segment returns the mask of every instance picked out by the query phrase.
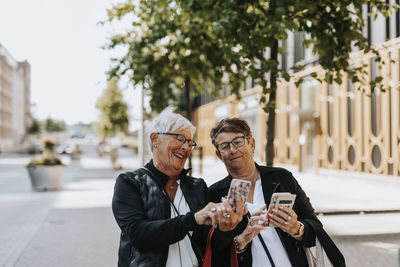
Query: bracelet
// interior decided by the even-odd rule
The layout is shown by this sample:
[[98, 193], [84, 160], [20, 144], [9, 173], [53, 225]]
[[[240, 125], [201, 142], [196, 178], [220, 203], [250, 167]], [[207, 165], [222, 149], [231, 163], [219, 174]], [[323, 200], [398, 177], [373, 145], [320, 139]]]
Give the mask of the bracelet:
[[236, 253], [239, 254], [244, 252], [244, 250], [245, 252], [247, 248], [247, 244], [241, 251], [240, 248], [237, 238], [238, 240], [238, 236], [235, 236], [233, 239], [236, 250]]
[[298, 238], [301, 237], [300, 232], [301, 234], [301, 230], [304, 226], [304, 224], [299, 221], [300, 226], [299, 227], [297, 231], [293, 236], [294, 238]]

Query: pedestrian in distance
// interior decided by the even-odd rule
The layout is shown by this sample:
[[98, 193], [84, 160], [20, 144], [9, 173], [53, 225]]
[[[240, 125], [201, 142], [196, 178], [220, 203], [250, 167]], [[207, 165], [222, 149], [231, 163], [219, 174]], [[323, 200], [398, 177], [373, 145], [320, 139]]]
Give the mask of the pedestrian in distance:
[[116, 180], [112, 202], [112, 210], [115, 218], [121, 230], [118, 265], [120, 267], [146, 266], [150, 267], [159, 266], [177, 267], [201, 266], [206, 243], [207, 235], [211, 225], [217, 225], [221, 231], [231, 231], [243, 218], [243, 212], [234, 213], [227, 201], [219, 204], [209, 203], [207, 186], [203, 179], [192, 177], [188, 175], [189, 170], [183, 167], [192, 150], [196, 147], [196, 143], [193, 139], [195, 128], [192, 123], [180, 115], [175, 113], [172, 107], [168, 107], [163, 111], [152, 121], [147, 129], [146, 136], [153, 157], [145, 166], [136, 170], [120, 174]]
[[[227, 195], [232, 179], [240, 179], [252, 182], [250, 188], [246, 203], [249, 213], [245, 215], [245, 219], [232, 231], [214, 235], [214, 242], [220, 246], [213, 246], [213, 266], [227, 266], [225, 259], [229, 254], [229, 247], [232, 241], [235, 243], [239, 266], [245, 267], [256, 266], [301, 267], [310, 265], [306, 254], [307, 248], [315, 246], [317, 237], [324, 246], [325, 251], [334, 266], [345, 266], [343, 256], [323, 229], [306, 194], [291, 173], [285, 169], [281, 168], [261, 166], [254, 161], [255, 142], [249, 126], [246, 121], [239, 118], [226, 118], [221, 121], [211, 130], [210, 135], [212, 142], [216, 149], [216, 155], [224, 164], [228, 173], [228, 176], [209, 187], [211, 200], [215, 202]], [[267, 208], [270, 203], [271, 197], [275, 192], [285, 192], [296, 195], [294, 205], [290, 208], [281, 205], [267, 213]]]

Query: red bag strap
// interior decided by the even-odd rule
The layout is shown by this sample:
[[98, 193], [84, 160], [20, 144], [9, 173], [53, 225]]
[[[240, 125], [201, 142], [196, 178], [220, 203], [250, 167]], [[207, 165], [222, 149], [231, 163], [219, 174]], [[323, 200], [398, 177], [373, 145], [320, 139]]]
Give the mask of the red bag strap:
[[206, 246], [206, 248], [203, 260], [203, 267], [211, 267], [212, 255], [211, 240], [213, 233], [215, 229], [215, 226], [213, 226], [210, 230], [208, 234]]
[[240, 266], [238, 264], [238, 260], [236, 250], [236, 248], [233, 242], [231, 243], [230, 260], [230, 266], [232, 267], [236, 267]]
[[[212, 265], [212, 254], [211, 239], [215, 229], [215, 226], [213, 226], [210, 230], [208, 234], [206, 246], [206, 248], [203, 260], [203, 267], [211, 267]], [[238, 261], [237, 257], [236, 248], [232, 241], [231, 245], [230, 254], [230, 266], [233, 267], [238, 267]]]

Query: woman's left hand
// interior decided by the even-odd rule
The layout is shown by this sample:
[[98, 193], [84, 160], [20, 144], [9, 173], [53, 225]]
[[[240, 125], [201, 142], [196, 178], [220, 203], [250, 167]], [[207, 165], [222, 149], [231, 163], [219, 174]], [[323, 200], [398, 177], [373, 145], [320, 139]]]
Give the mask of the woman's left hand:
[[299, 230], [300, 224], [298, 221], [298, 217], [297, 215], [293, 210], [293, 209], [282, 206], [279, 206], [279, 209], [272, 209], [272, 213], [268, 213], [268, 215], [270, 222], [270, 226], [277, 227], [281, 229], [285, 232], [292, 236], [296, 235], [298, 230]]

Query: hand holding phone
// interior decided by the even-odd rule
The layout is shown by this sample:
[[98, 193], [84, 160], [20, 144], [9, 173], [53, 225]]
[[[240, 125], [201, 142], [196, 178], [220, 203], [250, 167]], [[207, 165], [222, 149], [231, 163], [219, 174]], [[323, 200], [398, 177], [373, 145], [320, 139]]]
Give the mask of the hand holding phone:
[[251, 182], [249, 181], [238, 179], [233, 179], [231, 183], [230, 188], [228, 192], [228, 202], [231, 206], [233, 211], [236, 212], [237, 208], [236, 199], [240, 197], [242, 201], [243, 208], [245, 204], [250, 191], [251, 186]]
[[[296, 195], [288, 192], [278, 192], [280, 193], [275, 193], [272, 195], [270, 203], [268, 209], [268, 213], [273, 213], [272, 210], [273, 209], [279, 210], [278, 209], [279, 206], [283, 206], [291, 209], [293, 207], [296, 197]], [[269, 225], [269, 220], [268, 222], [266, 225], [270, 226]]]

